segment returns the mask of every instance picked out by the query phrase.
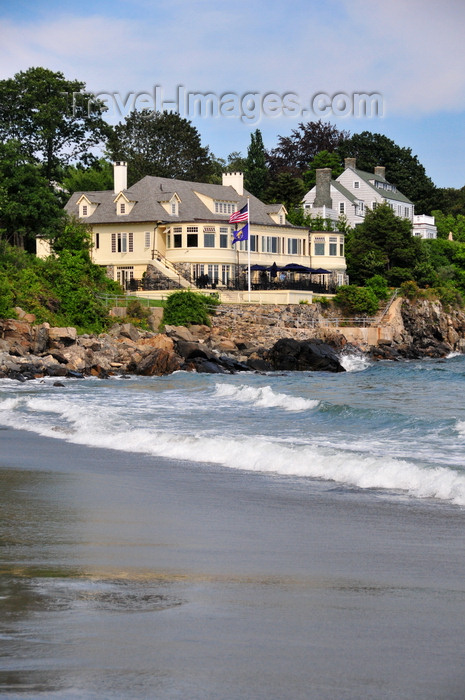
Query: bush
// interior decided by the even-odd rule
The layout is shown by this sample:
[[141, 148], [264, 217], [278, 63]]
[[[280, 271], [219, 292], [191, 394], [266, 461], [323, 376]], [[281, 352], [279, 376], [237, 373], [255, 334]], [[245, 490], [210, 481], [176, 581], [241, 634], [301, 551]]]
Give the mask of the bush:
[[372, 316], [377, 312], [379, 304], [377, 297], [371, 289], [352, 285], [340, 286], [334, 298], [334, 303], [342, 309], [343, 313], [349, 316], [359, 315], [366, 316]]
[[388, 288], [387, 281], [382, 275], [376, 275], [367, 280], [366, 286], [373, 291], [379, 301], [386, 300], [389, 294], [389, 290]]
[[13, 309], [14, 300], [13, 295], [13, 291], [8, 281], [8, 280], [0, 278], [0, 318], [16, 318], [16, 314]]
[[164, 311], [163, 322], [164, 325], [176, 325], [187, 326], [193, 324], [211, 325], [209, 314], [214, 312], [214, 307], [220, 303], [218, 299], [190, 291], [181, 291], [172, 293], [167, 299]]
[[421, 295], [421, 291], [419, 287], [415, 281], [411, 280], [402, 283], [400, 288], [402, 296], [406, 297], [406, 298], [411, 300], [419, 298]]

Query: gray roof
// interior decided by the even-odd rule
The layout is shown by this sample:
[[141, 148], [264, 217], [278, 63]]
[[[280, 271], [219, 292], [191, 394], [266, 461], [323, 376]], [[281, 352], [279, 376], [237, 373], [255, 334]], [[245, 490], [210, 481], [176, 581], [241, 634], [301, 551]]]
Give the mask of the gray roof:
[[385, 177], [357, 169], [350, 168], [359, 178], [363, 180], [369, 185], [379, 194], [386, 199], [402, 202], [408, 204], [413, 205], [413, 202], [397, 190], [386, 190], [375, 187], [375, 181], [390, 184]]
[[[193, 182], [153, 176], [146, 176], [123, 192], [128, 199], [135, 202], [131, 212], [125, 215], [117, 215], [114, 200], [117, 195], [113, 191], [89, 192], [77, 192], [72, 195], [65, 208], [70, 215], [77, 215], [78, 211], [77, 202], [83, 194], [98, 205], [94, 213], [86, 217], [85, 221], [91, 225], [123, 222], [132, 223], [152, 222], [177, 223], [196, 221], [211, 221], [225, 224], [229, 222], [229, 214], [214, 214], [195, 193], [196, 192], [218, 201], [234, 202], [237, 210], [243, 208], [249, 196], [251, 223], [257, 225], [278, 226], [271, 218], [269, 214], [278, 211], [281, 205], [267, 205], [246, 191], [241, 197], [232, 186]], [[177, 216], [168, 214], [160, 202], [167, 202], [175, 192], [180, 199]], [[286, 225], [293, 228], [302, 228], [294, 226], [286, 221]]]
[[331, 180], [331, 186], [335, 188], [338, 191], [346, 198], [354, 204], [357, 200], [358, 202], [357, 197], [356, 197], [340, 183], [336, 180]]

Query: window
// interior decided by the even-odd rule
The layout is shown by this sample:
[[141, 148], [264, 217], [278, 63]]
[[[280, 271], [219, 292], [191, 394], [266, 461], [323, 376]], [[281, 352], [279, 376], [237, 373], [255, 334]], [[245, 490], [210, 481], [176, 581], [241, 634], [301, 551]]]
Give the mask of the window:
[[256, 235], [251, 235], [249, 236], [250, 244], [250, 251], [253, 252], [258, 252], [258, 236]]
[[410, 211], [409, 207], [405, 207], [404, 211], [404, 215], [406, 218], [410, 218]]
[[297, 255], [298, 253], [298, 244], [299, 242], [297, 238], [290, 238], [288, 240], [287, 253], [290, 254]]
[[317, 236], [314, 239], [314, 254], [317, 255], [325, 255], [325, 237]]
[[397, 205], [398, 212], [398, 216], [402, 216], [402, 207], [401, 205]]
[[176, 216], [178, 215], [178, 202], [176, 201], [172, 201], [171, 204], [171, 215]]
[[150, 248], [150, 232], [145, 232], [145, 236], [144, 247], [147, 248], [145, 249]]
[[[196, 233], [188, 233], [187, 236], [187, 247], [198, 247], [198, 234]], [[195, 227], [188, 227], [187, 229], [189, 232], [189, 228], [197, 228]]]
[[83, 205], [82, 208], [82, 216], [87, 216], [88, 212], [88, 207], [87, 205]]
[[262, 252], [273, 253], [279, 253], [278, 246], [278, 238], [270, 236], [262, 236]]
[[344, 239], [345, 238], [341, 237], [339, 239], [339, 254], [342, 258], [344, 255]]
[[173, 247], [176, 248], [181, 248], [182, 246], [182, 234], [180, 233], [174, 233], [173, 236]]
[[220, 248], [228, 248], [228, 234], [220, 233]]
[[112, 253], [120, 253], [133, 252], [133, 233], [112, 233], [111, 236], [112, 239], [111, 246]]
[[120, 214], [125, 214], [125, 203], [121, 203], [120, 206]]
[[207, 248], [214, 248], [215, 246], [215, 234], [213, 233], [204, 233], [204, 247]]
[[330, 236], [329, 241], [329, 255], [332, 256], [337, 256], [337, 237]]
[[100, 245], [100, 234], [97, 232], [95, 235], [95, 248], [98, 249], [99, 249]]
[[221, 268], [221, 281], [223, 285], [227, 286], [229, 282], [230, 276], [230, 266], [228, 265], [222, 265]]
[[279, 224], [282, 225], [284, 224], [284, 217], [281, 213], [279, 216]]
[[214, 284], [218, 284], [218, 280], [219, 268], [218, 264], [209, 264], [207, 268], [208, 270], [207, 275], [208, 273], [209, 280]]
[[354, 189], [359, 189], [360, 187], [360, 181], [354, 181], [353, 185]]
[[187, 226], [187, 233], [198, 233], [198, 226]]
[[215, 204], [215, 213], [221, 213], [232, 214], [235, 210], [236, 205], [232, 203], [216, 201]]
[[345, 214], [345, 202], [340, 202], [339, 205], [339, 214]]

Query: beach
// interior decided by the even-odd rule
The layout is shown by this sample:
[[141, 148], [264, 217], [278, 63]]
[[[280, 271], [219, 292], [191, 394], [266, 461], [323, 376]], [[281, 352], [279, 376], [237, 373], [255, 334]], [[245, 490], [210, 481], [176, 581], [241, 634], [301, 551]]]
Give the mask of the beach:
[[465, 696], [465, 635], [463, 627], [465, 608], [465, 512], [457, 506], [410, 499], [388, 499], [341, 487], [330, 482], [264, 474], [86, 446], [8, 428], [0, 431], [2, 582], [0, 605], [0, 697], [119, 698], [263, 699], [406, 698], [458, 700]]

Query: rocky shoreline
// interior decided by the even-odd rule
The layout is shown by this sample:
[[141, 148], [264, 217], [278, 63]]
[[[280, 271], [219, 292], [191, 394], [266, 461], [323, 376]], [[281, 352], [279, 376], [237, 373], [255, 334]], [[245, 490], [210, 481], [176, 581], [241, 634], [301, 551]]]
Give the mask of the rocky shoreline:
[[68, 377], [127, 375], [161, 376], [180, 370], [214, 373], [232, 373], [246, 371], [315, 370], [335, 372], [345, 371], [340, 361], [340, 354], [349, 350], [363, 352], [373, 359], [414, 359], [422, 357], [444, 357], [453, 352], [465, 352], [465, 313], [461, 310], [445, 311], [439, 302], [403, 300], [396, 311], [380, 329], [384, 330], [376, 344], [370, 345], [362, 339], [354, 343], [349, 328], [330, 326], [317, 305], [296, 305], [284, 307], [258, 306], [224, 306], [212, 319], [212, 326], [166, 327], [163, 333], [141, 331], [129, 323], [115, 324], [108, 332], [96, 336], [78, 335], [75, 328], [54, 328], [46, 324], [34, 325], [32, 318], [0, 320], [0, 376], [21, 381], [48, 376], [57, 378]]

